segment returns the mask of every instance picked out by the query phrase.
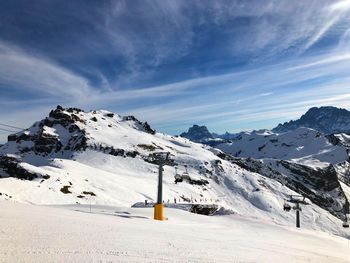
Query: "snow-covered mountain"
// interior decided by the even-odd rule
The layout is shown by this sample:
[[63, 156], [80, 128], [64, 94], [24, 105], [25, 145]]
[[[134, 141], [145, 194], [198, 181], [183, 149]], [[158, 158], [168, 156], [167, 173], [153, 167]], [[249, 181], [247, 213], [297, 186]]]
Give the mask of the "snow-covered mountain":
[[[240, 157], [260, 159], [268, 158], [284, 160], [291, 160], [299, 163], [321, 165], [336, 164], [347, 160], [348, 156], [347, 149], [338, 143], [338, 145], [333, 145], [325, 135], [315, 130], [307, 128], [298, 128], [298, 129], [284, 133], [278, 134], [268, 130], [263, 130], [243, 133], [235, 140], [230, 143], [226, 143], [218, 145], [217, 148], [236, 157]], [[338, 139], [338, 134], [334, 136]]]
[[[142, 122], [131, 116], [121, 116], [104, 110], [87, 112], [74, 108], [63, 108], [59, 106], [51, 112], [48, 117], [36, 123], [26, 130], [9, 136], [7, 143], [0, 148], [0, 198], [37, 204], [87, 204], [91, 202], [104, 205], [130, 206], [137, 202], [148, 200], [156, 200], [158, 170], [156, 152], [169, 152], [171, 159], [164, 168], [164, 202], [176, 200], [177, 202], [214, 203], [228, 211], [244, 216], [257, 218], [283, 224], [293, 225], [295, 218], [294, 213], [285, 213], [282, 209], [284, 201], [291, 194], [301, 193], [305, 195], [309, 204], [303, 208], [302, 216], [303, 226], [343, 235], [340, 219], [344, 216], [342, 210], [347, 200], [344, 189], [338, 180], [337, 173], [333, 166], [311, 167], [302, 166], [290, 161], [269, 163], [253, 159], [235, 158], [216, 149], [192, 142], [185, 138], [158, 133], [146, 122]], [[342, 151], [335, 146], [325, 145], [324, 151], [320, 156], [332, 154], [332, 148], [337, 155]], [[182, 180], [175, 182], [175, 167]]]
[[[347, 190], [349, 186], [349, 180], [343, 180], [350, 175], [345, 175], [349, 167], [349, 149], [347, 145], [349, 138], [343, 134], [328, 136], [309, 128], [300, 128], [284, 133], [278, 134], [268, 130], [263, 130], [243, 133], [235, 140], [229, 143], [224, 143], [216, 146], [217, 148], [230, 155], [224, 157], [252, 172], [257, 172], [268, 177], [274, 178], [293, 189], [297, 187], [307, 196], [311, 199], [315, 198], [314, 203], [319, 197], [314, 196], [309, 190], [311, 185], [317, 191], [328, 189], [329, 185], [338, 184], [345, 181], [343, 188]], [[320, 207], [328, 207], [334, 201], [326, 198], [319, 202]], [[346, 198], [350, 198], [348, 193]]]
[[345, 133], [341, 133], [339, 134], [331, 134], [326, 136], [327, 138], [332, 144], [337, 145], [343, 146], [347, 148], [348, 149], [350, 149], [350, 135], [344, 134]]
[[329, 106], [327, 107], [314, 107], [308, 110], [300, 119], [287, 122], [283, 124], [279, 124], [276, 128], [273, 129], [274, 132], [284, 132], [294, 130], [298, 128], [303, 127], [311, 128], [326, 134], [341, 133], [350, 133], [350, 111], [343, 109]]

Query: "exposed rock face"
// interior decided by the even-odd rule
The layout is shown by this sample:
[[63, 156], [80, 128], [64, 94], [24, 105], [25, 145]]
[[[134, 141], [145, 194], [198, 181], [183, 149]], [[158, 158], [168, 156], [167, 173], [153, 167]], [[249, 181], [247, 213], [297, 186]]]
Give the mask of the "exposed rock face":
[[32, 180], [37, 177], [37, 175], [28, 171], [22, 167], [20, 166], [20, 162], [17, 158], [10, 156], [2, 155], [4, 156], [0, 156], [0, 168], [4, 171], [11, 177], [16, 177], [16, 178], [28, 180]]
[[193, 126], [189, 128], [188, 132], [185, 132], [180, 135], [180, 136], [188, 139], [195, 142], [201, 142], [209, 140], [214, 138], [213, 136], [208, 130], [206, 126], [202, 126], [194, 125]]
[[191, 206], [190, 212], [198, 214], [207, 215], [213, 215], [218, 210], [218, 206], [214, 204], [212, 205], [207, 205], [195, 204]]
[[[61, 151], [80, 151], [89, 148], [95, 148], [94, 144], [88, 144], [89, 139], [84, 128], [87, 121], [78, 116], [82, 111], [81, 109], [73, 108], [68, 108], [66, 109], [59, 105], [58, 105], [56, 109], [51, 111], [48, 117], [41, 121], [34, 124], [30, 129], [14, 134], [8, 135], [8, 142], [12, 141], [26, 146], [20, 147], [20, 153], [31, 151], [41, 155], [47, 155], [60, 152]], [[138, 120], [133, 116], [127, 116], [122, 118], [122, 121], [134, 122], [138, 129], [150, 134], [155, 134], [155, 130], [151, 128], [147, 122], [142, 122]], [[125, 151], [122, 149], [108, 149], [100, 144], [99, 149], [112, 155], [125, 156], [136, 156], [138, 153], [134, 151]], [[104, 116], [111, 118], [115, 117], [114, 113], [105, 113]], [[98, 122], [97, 116], [93, 116], [89, 121]], [[55, 134], [55, 129], [63, 130], [63, 134]]]
[[300, 119], [293, 121], [287, 122], [283, 124], [279, 124], [273, 131], [278, 132], [284, 132], [296, 129], [300, 127], [305, 127], [314, 129], [322, 132], [326, 134], [339, 133], [350, 133], [350, 111], [334, 107], [324, 107], [316, 108], [318, 107], [313, 107], [306, 112]]
[[212, 133], [208, 130], [206, 126], [202, 126], [194, 125], [193, 126], [189, 128], [187, 132], [182, 133], [180, 136], [188, 139], [194, 142], [200, 143], [214, 147], [218, 145], [218, 144], [227, 143], [232, 142], [230, 141], [234, 139], [239, 135], [230, 133], [227, 132], [223, 134]]
[[[20, 153], [23, 153], [31, 151], [37, 154], [43, 155], [47, 155], [52, 153], [56, 153], [62, 150], [80, 150], [86, 148], [86, 144], [87, 138], [84, 130], [80, 128], [76, 123], [85, 123], [76, 114], [82, 111], [82, 110], [74, 108], [63, 109], [59, 104], [56, 109], [51, 111], [48, 117], [41, 121], [34, 124], [31, 128], [15, 134], [9, 135], [8, 141], [13, 141], [22, 146], [19, 147]], [[69, 141], [63, 143], [63, 138], [52, 131], [52, 127], [60, 127], [68, 132], [67, 137], [69, 137]]]
[[332, 164], [325, 168], [312, 168], [308, 166], [299, 164], [284, 160], [258, 160], [251, 158], [236, 158], [224, 153], [219, 153], [218, 156], [223, 159], [228, 160], [249, 171], [258, 173], [269, 178], [272, 178], [287, 186], [291, 189], [310, 199], [311, 201], [341, 219], [344, 218], [343, 205], [348, 201], [340, 185], [335, 167]]
[[329, 142], [333, 144], [333, 145], [344, 146], [345, 148], [350, 149], [350, 136], [345, 134], [331, 134], [326, 136]]
[[156, 132], [156, 130], [152, 129], [148, 123], [146, 122], [142, 123], [144, 122], [139, 121], [136, 117], [132, 116], [124, 116], [123, 119], [123, 121], [131, 121], [135, 122], [138, 127], [142, 130], [150, 134], [154, 135]]
[[157, 132], [153, 129], [152, 129], [150, 125], [146, 122], [144, 124], [143, 122], [143, 127], [145, 131], [146, 132], [152, 134], [153, 135]]
[[236, 137], [240, 135], [237, 135], [239, 134], [226, 132], [223, 134], [213, 134], [214, 137], [223, 139], [224, 140], [232, 140], [238, 138]]
[[[100, 121], [110, 120], [109, 128], [111, 128], [113, 123], [126, 122], [130, 125], [141, 131], [154, 135], [157, 132], [146, 122], [141, 122], [133, 116], [119, 117], [113, 113], [104, 111], [98, 114], [94, 111], [90, 113], [86, 113], [82, 110], [77, 108], [64, 108], [58, 104], [56, 109], [52, 110], [46, 118], [36, 123], [30, 128], [18, 133], [9, 135], [8, 142], [12, 142], [15, 146], [17, 150], [16, 154], [20, 156], [28, 154], [32, 154], [54, 158], [56, 157], [69, 156], [78, 151], [84, 151], [88, 149], [98, 151], [115, 156], [128, 157], [134, 158], [140, 154], [137, 150], [119, 149], [103, 144], [98, 144], [89, 138], [86, 128], [87, 122], [92, 122], [98, 125]], [[24, 170], [20, 165], [20, 160], [14, 157], [5, 156], [7, 151], [6, 147], [11, 147], [7, 144], [0, 153], [0, 169], [3, 169], [9, 176], [18, 178], [32, 180], [37, 176]], [[145, 161], [150, 157], [144, 156]]]

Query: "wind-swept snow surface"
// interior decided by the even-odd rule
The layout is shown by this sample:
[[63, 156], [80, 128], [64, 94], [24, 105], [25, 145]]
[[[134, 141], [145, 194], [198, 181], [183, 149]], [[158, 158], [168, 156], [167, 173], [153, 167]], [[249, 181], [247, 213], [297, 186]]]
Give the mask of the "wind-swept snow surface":
[[1, 201], [0, 228], [0, 262], [149, 262], [320, 262], [350, 262], [349, 253], [349, 240], [320, 232], [278, 226], [267, 221], [260, 221], [235, 215], [210, 217], [192, 214], [184, 211], [173, 209], [166, 209], [167, 221], [155, 221], [151, 219], [153, 210], [149, 208], [133, 208], [93, 207], [90, 214], [88, 206], [49, 207]]

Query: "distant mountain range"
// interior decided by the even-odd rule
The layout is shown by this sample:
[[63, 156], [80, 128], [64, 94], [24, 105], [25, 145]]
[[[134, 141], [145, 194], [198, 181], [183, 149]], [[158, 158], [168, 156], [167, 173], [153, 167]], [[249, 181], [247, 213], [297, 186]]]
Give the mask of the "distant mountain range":
[[266, 130], [255, 131], [242, 133], [238, 138], [231, 142], [219, 144], [215, 147], [235, 157], [251, 158], [258, 159], [267, 159], [292, 160], [294, 162], [311, 166], [322, 166], [324, 162], [335, 164], [342, 162], [348, 158], [346, 141], [347, 142], [348, 137], [343, 134], [336, 134], [332, 142], [322, 133], [312, 129], [303, 127], [295, 130], [279, 134]]
[[[271, 131], [275, 133], [282, 133], [295, 130], [299, 128], [310, 128], [328, 135], [341, 133], [350, 134], [350, 111], [335, 107], [327, 106], [329, 107], [314, 107], [308, 110], [300, 119], [294, 120], [280, 124]], [[181, 134], [180, 136], [188, 139], [194, 142], [203, 143], [211, 146], [215, 146], [224, 142], [229, 142], [238, 138], [245, 133], [227, 133], [221, 134], [211, 133], [206, 126], [193, 125], [188, 131]]]
[[200, 142], [212, 139], [214, 139], [214, 137], [212, 133], [210, 133], [206, 126], [201, 126], [194, 124], [196, 125], [194, 125], [188, 129], [188, 132], [183, 132], [180, 136], [188, 139], [195, 142]]
[[180, 136], [188, 139], [194, 142], [201, 143], [211, 146], [215, 146], [222, 143], [227, 142], [237, 137], [238, 135], [233, 133], [229, 133], [227, 132], [223, 134], [221, 134], [211, 133], [206, 126], [201, 126], [194, 124], [193, 126], [189, 128], [187, 132], [184, 132], [180, 134]]
[[273, 131], [278, 133], [290, 131], [294, 130], [298, 128], [303, 127], [311, 128], [318, 131], [322, 132], [326, 134], [341, 133], [350, 133], [350, 111], [344, 109], [328, 106], [330, 107], [319, 107], [321, 108], [314, 107], [308, 110], [300, 119], [287, 122], [283, 124], [279, 124]]

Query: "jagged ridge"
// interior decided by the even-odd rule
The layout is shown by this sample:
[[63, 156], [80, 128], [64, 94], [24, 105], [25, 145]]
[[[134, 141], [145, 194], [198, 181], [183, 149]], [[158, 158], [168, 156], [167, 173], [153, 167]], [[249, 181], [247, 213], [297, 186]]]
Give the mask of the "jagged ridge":
[[303, 127], [311, 128], [317, 130], [326, 134], [339, 133], [350, 133], [350, 113], [348, 110], [329, 106], [327, 107], [314, 107], [308, 110], [300, 119], [292, 121], [287, 122], [283, 124], [279, 124], [273, 131], [278, 132], [284, 132], [294, 130], [298, 128]]

